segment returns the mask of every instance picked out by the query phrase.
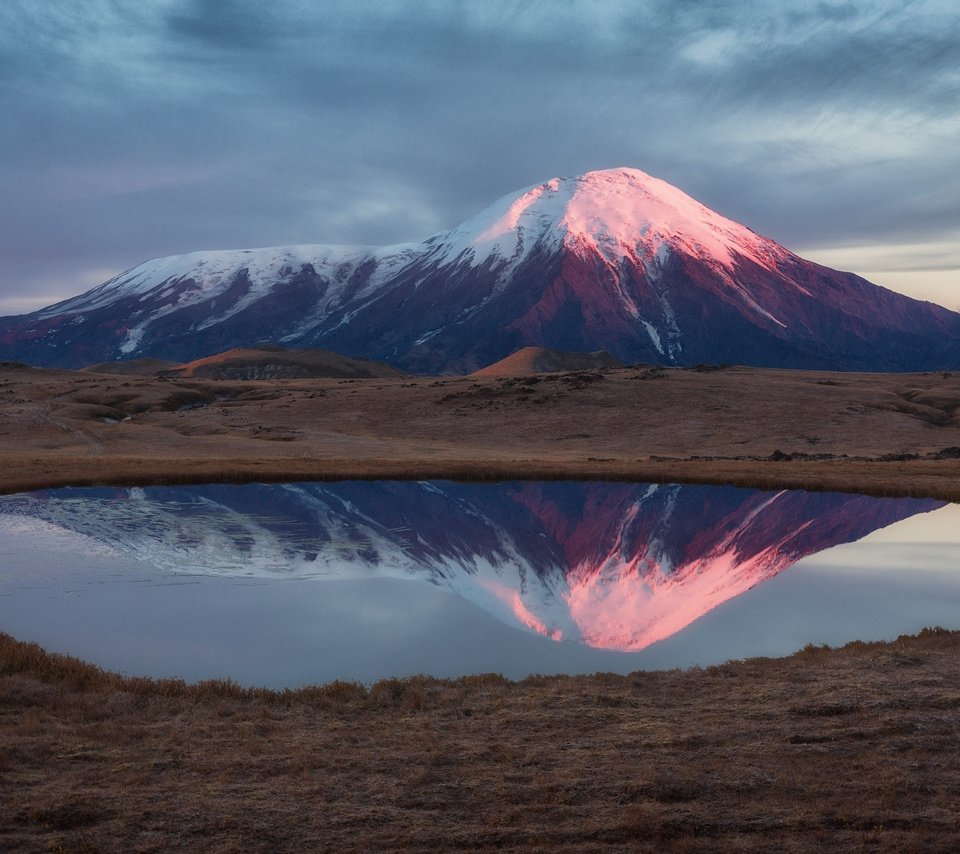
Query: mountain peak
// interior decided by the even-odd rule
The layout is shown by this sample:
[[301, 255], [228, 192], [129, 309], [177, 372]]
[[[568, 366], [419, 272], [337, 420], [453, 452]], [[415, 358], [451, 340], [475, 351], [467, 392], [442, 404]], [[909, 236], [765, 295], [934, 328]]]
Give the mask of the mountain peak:
[[452, 231], [440, 236], [447, 257], [469, 253], [475, 266], [491, 260], [518, 263], [536, 247], [593, 250], [613, 264], [626, 257], [652, 268], [659, 266], [670, 251], [707, 259], [726, 269], [735, 268], [738, 258], [746, 257], [768, 269], [776, 269], [778, 260], [790, 254], [776, 243], [715, 212], [667, 182], [634, 168], [618, 167], [571, 177], [557, 177], [502, 198]]

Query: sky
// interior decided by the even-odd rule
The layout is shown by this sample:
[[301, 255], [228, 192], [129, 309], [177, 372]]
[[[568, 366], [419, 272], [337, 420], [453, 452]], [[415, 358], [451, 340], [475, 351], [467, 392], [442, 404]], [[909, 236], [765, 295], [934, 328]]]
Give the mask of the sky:
[[960, 310], [960, 17], [954, 0], [521, 0], [76, 0], [2, 0], [0, 18], [0, 314], [23, 313], [88, 289], [148, 258], [194, 251], [306, 243], [378, 245], [418, 240], [456, 225], [506, 193], [555, 177], [619, 166], [636, 167], [673, 183], [708, 206], [813, 260], [860, 273], [877, 283]]

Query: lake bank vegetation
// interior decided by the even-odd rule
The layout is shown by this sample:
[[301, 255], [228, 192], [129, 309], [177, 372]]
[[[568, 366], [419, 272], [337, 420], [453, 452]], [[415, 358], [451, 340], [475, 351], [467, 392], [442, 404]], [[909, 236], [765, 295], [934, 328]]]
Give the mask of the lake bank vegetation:
[[228, 682], [198, 683], [123, 677], [0, 635], [0, 846], [12, 850], [452, 850], [478, 849], [608, 850], [956, 850], [960, 843], [954, 809], [960, 794], [960, 757], [954, 748], [960, 731], [960, 632], [932, 629], [887, 643], [851, 643], [839, 649], [812, 646], [784, 659], [751, 659], [703, 669], [586, 676], [536, 676], [514, 683], [493, 674], [445, 681], [423, 677], [383, 680], [369, 686], [341, 682], [289, 691], [247, 689]]

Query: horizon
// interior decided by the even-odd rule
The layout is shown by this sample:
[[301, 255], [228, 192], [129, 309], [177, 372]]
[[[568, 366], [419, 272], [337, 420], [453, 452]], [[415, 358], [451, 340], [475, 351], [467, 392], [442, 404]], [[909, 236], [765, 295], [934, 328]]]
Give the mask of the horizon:
[[250, 0], [168, 0], [133, 10], [98, 0], [70, 13], [15, 1], [0, 8], [0, 104], [11, 120], [1, 130], [5, 192], [0, 204], [0, 314], [25, 313], [84, 292], [147, 259], [204, 250], [306, 244], [377, 246], [416, 241], [455, 226], [506, 194], [555, 176], [574, 175], [620, 163], [658, 176], [721, 214], [771, 238], [802, 257], [862, 276], [875, 284], [960, 310], [960, 153], [950, 144], [960, 126], [960, 64], [954, 47], [960, 38], [960, 21], [947, 3], [804, 2], [789, 10], [753, 3], [670, 4], [584, 3], [414, 3], [397, 9], [367, 2], [326, 4], [321, 8], [291, 0], [264, 9]]

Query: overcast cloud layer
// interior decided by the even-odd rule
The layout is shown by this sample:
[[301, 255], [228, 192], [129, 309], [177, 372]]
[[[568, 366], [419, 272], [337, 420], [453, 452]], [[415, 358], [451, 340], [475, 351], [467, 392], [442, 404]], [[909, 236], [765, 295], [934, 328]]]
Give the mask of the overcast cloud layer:
[[379, 244], [415, 240], [455, 225], [503, 194], [549, 178], [619, 165], [634, 166], [670, 181], [713, 208], [805, 255], [960, 309], [960, 15], [953, 0], [867, 0], [773, 3], [763, 0], [649, 0], [642, 2], [547, 0], [408, 0], [299, 0], [72, 0], [68, 3], [3, 0], [0, 20], [0, 313], [28, 310], [88, 288], [149, 257], [196, 250], [301, 243]]

